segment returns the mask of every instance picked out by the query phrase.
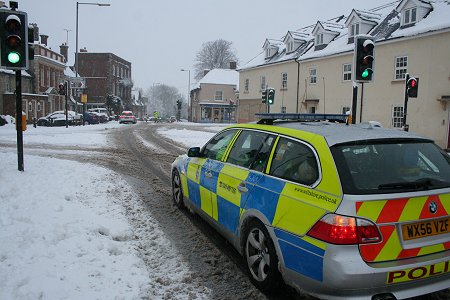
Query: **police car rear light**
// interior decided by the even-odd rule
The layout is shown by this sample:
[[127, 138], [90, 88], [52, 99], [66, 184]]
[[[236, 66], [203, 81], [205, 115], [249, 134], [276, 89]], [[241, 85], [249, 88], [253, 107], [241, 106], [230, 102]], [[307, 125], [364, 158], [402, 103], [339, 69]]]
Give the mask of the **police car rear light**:
[[375, 243], [381, 241], [381, 236], [376, 225], [367, 220], [350, 217], [334, 214], [327, 214], [312, 227], [308, 233], [308, 235], [323, 241], [334, 244], [349, 245], [360, 244]]

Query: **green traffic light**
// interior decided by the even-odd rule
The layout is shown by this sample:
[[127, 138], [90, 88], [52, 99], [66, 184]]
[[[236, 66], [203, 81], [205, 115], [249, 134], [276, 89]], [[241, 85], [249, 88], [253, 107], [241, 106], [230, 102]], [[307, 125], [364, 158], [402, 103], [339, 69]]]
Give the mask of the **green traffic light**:
[[13, 64], [17, 64], [20, 60], [20, 58], [21, 58], [19, 53], [15, 52], [10, 52], [7, 57], [9, 62]]
[[369, 76], [369, 72], [367, 69], [363, 71], [362, 76], [363, 78], [367, 78]]

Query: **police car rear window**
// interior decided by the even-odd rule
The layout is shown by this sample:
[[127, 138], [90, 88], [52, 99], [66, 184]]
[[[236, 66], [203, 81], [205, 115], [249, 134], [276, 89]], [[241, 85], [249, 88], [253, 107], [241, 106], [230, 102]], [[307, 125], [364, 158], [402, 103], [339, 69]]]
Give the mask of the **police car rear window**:
[[434, 189], [450, 187], [450, 157], [438, 147], [434, 143], [414, 140], [408, 141], [403, 140], [397, 141], [385, 140], [387, 141], [368, 141], [364, 143], [335, 145], [331, 149], [339, 174], [344, 192], [348, 194], [364, 194], [393, 193]]

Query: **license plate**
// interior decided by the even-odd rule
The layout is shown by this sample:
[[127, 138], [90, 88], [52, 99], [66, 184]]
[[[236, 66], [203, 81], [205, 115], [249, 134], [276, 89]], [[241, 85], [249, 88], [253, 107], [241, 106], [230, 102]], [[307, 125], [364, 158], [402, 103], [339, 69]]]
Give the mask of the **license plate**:
[[450, 233], [450, 217], [446, 217], [448, 218], [443, 218], [439, 219], [407, 224], [402, 225], [403, 240], [409, 240], [422, 238], [430, 236], [438, 235], [443, 234]]

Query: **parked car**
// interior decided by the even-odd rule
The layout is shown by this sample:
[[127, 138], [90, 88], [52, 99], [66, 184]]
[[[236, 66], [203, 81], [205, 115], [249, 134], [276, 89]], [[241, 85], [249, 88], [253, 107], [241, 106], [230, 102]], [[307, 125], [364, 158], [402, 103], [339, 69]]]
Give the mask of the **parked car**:
[[177, 121], [175, 116], [170, 116], [169, 121], [169, 122], [173, 123], [171, 122], [176, 122]]
[[279, 120], [287, 114], [264, 114], [259, 124], [238, 124], [227, 128], [217, 134], [201, 148], [190, 148], [187, 154], [178, 157], [172, 164], [172, 192], [175, 205], [195, 212], [216, 228], [243, 256], [250, 279], [261, 290], [266, 291], [278, 288], [282, 279], [288, 284], [322, 299], [403, 299], [446, 289], [450, 286], [450, 157], [431, 140], [408, 132], [382, 128], [373, 124], [348, 125], [331, 122], [304, 122], [308, 118], [313, 120], [317, 117], [342, 120], [345, 115], [321, 116], [293, 114], [289, 117], [297, 120]]
[[93, 112], [97, 114], [99, 119], [100, 124], [101, 123], [104, 123], [110, 120], [110, 117], [108, 112], [106, 108], [91, 108], [93, 109], [88, 109], [89, 112]]
[[99, 118], [97, 114], [93, 112], [88, 111], [83, 114], [83, 121], [85, 125], [94, 124], [98, 124], [100, 123]]
[[137, 120], [132, 111], [123, 111], [119, 118], [119, 122], [120, 124], [125, 123], [131, 123], [136, 124], [137, 122]]
[[[66, 118], [65, 111], [56, 111], [52, 113], [51, 113], [44, 117], [39, 118], [37, 121], [37, 125], [40, 126], [65, 126], [66, 124]], [[77, 122], [81, 121], [81, 115], [76, 112], [72, 111], [68, 111], [68, 125], [72, 125]]]

